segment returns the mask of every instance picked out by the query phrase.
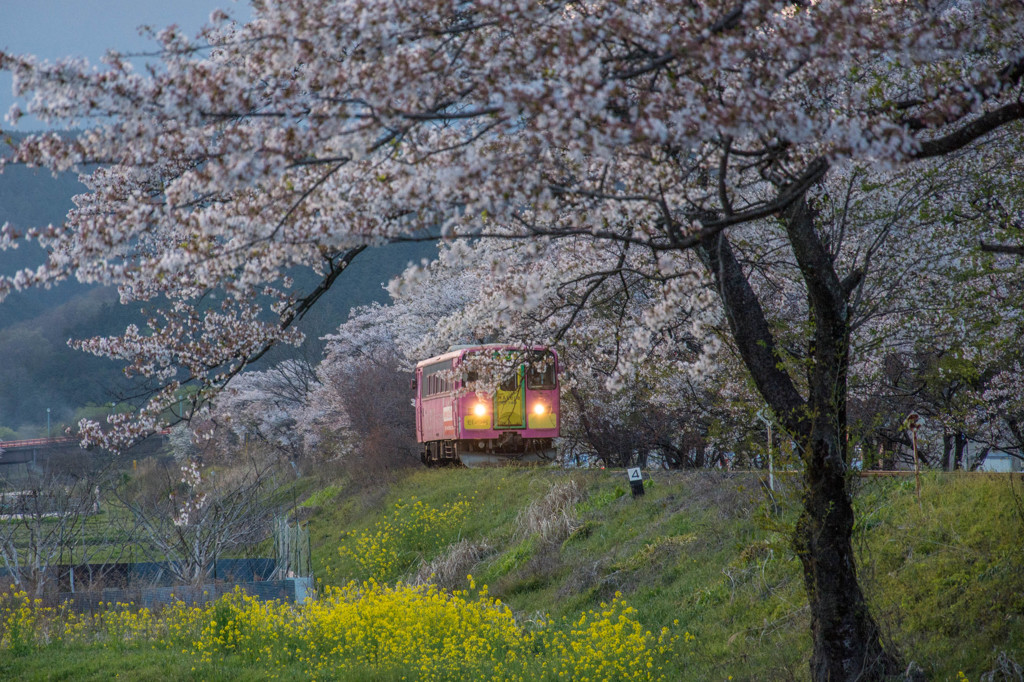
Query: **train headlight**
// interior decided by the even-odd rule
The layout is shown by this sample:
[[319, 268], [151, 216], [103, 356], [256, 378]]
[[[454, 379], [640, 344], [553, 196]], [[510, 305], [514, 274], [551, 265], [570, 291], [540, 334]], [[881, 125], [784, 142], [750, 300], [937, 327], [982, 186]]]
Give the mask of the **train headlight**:
[[487, 412], [487, 406], [483, 403], [476, 403], [473, 408], [473, 414], [479, 417], [486, 416]]
[[536, 403], [533, 408], [533, 412], [538, 416], [543, 416], [547, 410], [546, 406], [542, 403]]

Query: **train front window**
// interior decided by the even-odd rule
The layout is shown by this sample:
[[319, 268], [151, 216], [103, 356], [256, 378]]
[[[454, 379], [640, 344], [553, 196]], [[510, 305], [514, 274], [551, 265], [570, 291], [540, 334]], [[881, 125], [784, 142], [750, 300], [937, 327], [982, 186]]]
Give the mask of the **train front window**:
[[529, 389], [553, 389], [556, 385], [556, 377], [554, 355], [548, 351], [532, 351], [527, 358], [527, 381]]
[[557, 388], [556, 363], [554, 353], [544, 350], [524, 350], [513, 348], [473, 350], [466, 354], [461, 365], [463, 382], [474, 384], [474, 390], [513, 392], [519, 391], [525, 385], [531, 389], [553, 389]]
[[518, 372], [504, 379], [499, 386], [499, 390], [506, 392], [513, 392], [518, 391], [520, 382]]

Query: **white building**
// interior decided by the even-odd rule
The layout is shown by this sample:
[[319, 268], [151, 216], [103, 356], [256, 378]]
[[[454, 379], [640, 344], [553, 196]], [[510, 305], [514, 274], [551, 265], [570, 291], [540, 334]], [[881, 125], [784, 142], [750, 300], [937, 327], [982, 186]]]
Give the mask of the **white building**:
[[1011, 472], [1020, 472], [1024, 469], [1021, 458], [1000, 450], [990, 450], [981, 466], [977, 469], [978, 471], [1008, 473]]

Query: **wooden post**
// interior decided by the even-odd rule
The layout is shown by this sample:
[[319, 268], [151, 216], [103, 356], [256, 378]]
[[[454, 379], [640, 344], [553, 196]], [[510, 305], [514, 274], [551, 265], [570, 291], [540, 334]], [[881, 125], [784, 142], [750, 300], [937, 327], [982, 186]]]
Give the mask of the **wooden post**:
[[911, 434], [913, 455], [914, 459], [916, 490], [916, 496], [920, 507], [921, 505], [921, 485], [919, 459], [917, 449], [917, 432], [920, 427], [920, 416], [916, 413], [911, 413], [907, 418], [905, 423], [907, 429]]
[[916, 487], [916, 494], [920, 504], [921, 491], [920, 472], [919, 460], [917, 450], [917, 446], [916, 427], [912, 432], [913, 452], [914, 456]]
[[769, 489], [774, 492], [773, 456], [772, 445], [773, 438], [772, 435], [772, 422], [766, 410], [763, 408], [758, 411], [756, 415], [765, 425], [767, 429], [767, 449], [769, 468]]

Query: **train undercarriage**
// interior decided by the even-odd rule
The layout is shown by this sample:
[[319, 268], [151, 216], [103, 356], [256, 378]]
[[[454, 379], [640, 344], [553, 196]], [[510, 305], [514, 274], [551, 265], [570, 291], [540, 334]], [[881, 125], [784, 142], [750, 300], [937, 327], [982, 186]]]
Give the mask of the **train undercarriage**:
[[524, 439], [517, 433], [508, 433], [497, 439], [478, 440], [474, 439], [430, 441], [423, 444], [421, 460], [427, 467], [444, 466], [463, 466], [471, 468], [490, 466], [529, 464], [541, 464], [553, 461], [555, 454], [553, 439], [547, 438], [538, 438]]

